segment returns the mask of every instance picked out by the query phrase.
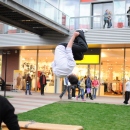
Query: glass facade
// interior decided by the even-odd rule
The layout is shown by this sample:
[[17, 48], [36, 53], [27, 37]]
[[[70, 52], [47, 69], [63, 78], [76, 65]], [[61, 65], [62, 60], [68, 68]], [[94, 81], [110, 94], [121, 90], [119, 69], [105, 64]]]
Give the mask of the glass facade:
[[114, 94], [114, 92], [117, 92], [117, 94], [121, 95], [123, 91], [123, 83], [124, 79], [123, 81], [124, 73], [124, 49], [102, 49], [101, 56], [101, 73], [100, 77], [101, 79], [101, 83], [104, 84], [104, 94]]
[[[103, 15], [106, 9], [111, 10], [113, 15], [112, 18], [113, 23], [113, 27], [118, 28], [127, 26], [127, 18], [125, 15], [130, 5], [130, 0], [114, 0], [113, 2], [103, 3], [90, 3], [95, 1], [88, 2], [84, 1], [76, 0], [47, 0], [47, 3], [43, 0], [18, 0], [39, 12], [44, 13], [45, 16], [48, 16], [52, 19], [61, 23], [68, 26], [70, 21], [70, 29], [73, 30], [77, 28], [102, 28], [103, 22]], [[101, 85], [100, 87], [100, 91], [99, 95], [114, 95], [116, 91], [117, 95], [122, 95], [124, 87], [126, 81], [130, 76], [129, 68], [130, 52], [130, 48], [121, 48], [119, 49], [101, 49], [101, 55], [100, 64], [96, 64], [76, 65], [73, 72], [75, 73], [80, 77], [90, 74], [92, 79], [96, 75], [100, 81]], [[52, 50], [21, 50], [20, 59], [20, 64], [19, 68], [22, 72], [23, 84], [20, 89], [25, 88], [25, 79], [27, 74], [30, 73], [32, 80], [32, 90], [39, 90], [39, 76], [40, 72], [45, 72], [47, 79], [47, 85], [45, 91], [47, 93], [53, 93], [57, 92], [57, 85], [60, 80], [54, 77], [51, 67], [51, 62], [53, 61], [54, 55]], [[17, 28], [4, 24], [0, 21], [0, 34], [4, 33], [6, 34], [13, 33], [26, 32], [20, 30]], [[71, 17], [76, 17], [67, 21], [65, 13]], [[60, 13], [56, 8], [51, 8], [54, 6], [64, 12]], [[60, 86], [59, 92], [61, 92], [61, 86]], [[52, 5], [48, 4], [51, 3]]]
[[54, 83], [54, 76], [52, 72], [51, 66], [52, 60], [53, 62], [54, 55], [52, 51], [53, 50], [21, 50], [20, 59], [20, 71], [22, 71], [23, 83], [21, 87], [21, 89], [25, 89], [25, 82], [24, 82], [26, 78], [27, 74], [31, 74], [30, 75], [32, 79], [31, 89], [36, 91], [40, 89], [40, 83], [39, 80], [41, 71], [42, 73], [43, 71], [46, 76], [47, 82], [47, 83], [45, 91], [47, 93], [53, 93], [55, 92]]

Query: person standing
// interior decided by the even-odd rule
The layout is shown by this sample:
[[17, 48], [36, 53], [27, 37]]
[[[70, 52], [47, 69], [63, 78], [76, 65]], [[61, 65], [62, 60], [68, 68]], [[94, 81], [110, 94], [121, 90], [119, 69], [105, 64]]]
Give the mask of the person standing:
[[33, 95], [31, 93], [31, 80], [32, 80], [30, 76], [30, 74], [28, 74], [26, 80], [26, 89], [25, 93], [27, 96], [27, 91], [29, 91], [29, 95]]
[[104, 29], [107, 22], [107, 28], [109, 28], [109, 23], [108, 14], [108, 10], [106, 10], [104, 16], [104, 23], [103, 27]]
[[128, 27], [130, 27], [130, 6], [127, 12], [128, 16], [127, 14], [128, 22]]
[[45, 77], [44, 72], [42, 72], [40, 76], [40, 80], [39, 78], [41, 89], [41, 95], [44, 95], [44, 90], [46, 83], [46, 75]]
[[82, 100], [83, 101], [87, 101], [84, 99], [84, 95], [85, 83], [85, 78], [82, 78], [80, 82], [80, 90], [81, 94], [76, 97], [76, 99], [77, 101], [80, 96], [81, 96]]
[[94, 99], [95, 97], [96, 99], [96, 93], [99, 86], [99, 82], [96, 76], [94, 76], [94, 80], [92, 81], [92, 85], [93, 95], [92, 93]]
[[[93, 99], [91, 93], [91, 86], [92, 82], [89, 75], [88, 75], [85, 81], [86, 91], [86, 95], [90, 95], [89, 96], [89, 97], [92, 101]], [[87, 97], [88, 96], [86, 96], [86, 97]]]
[[19, 91], [21, 88], [21, 75], [20, 72], [17, 78], [17, 87]]
[[4, 122], [9, 130], [20, 130], [20, 128], [18, 122], [17, 116], [14, 114], [15, 109], [14, 108], [8, 100], [4, 97], [0, 96], [0, 129], [1, 127], [1, 123]]
[[126, 83], [125, 86], [126, 84], [125, 93], [125, 99], [123, 103], [127, 105], [130, 105], [128, 103], [130, 96], [130, 77], [129, 79]]
[[5, 87], [5, 82], [0, 76], [0, 86], [2, 91], [4, 91]]
[[111, 28], [112, 26], [112, 15], [110, 10], [108, 13], [108, 16], [109, 24], [108, 28]]
[[71, 99], [70, 93], [69, 89], [70, 90], [69, 86], [70, 88], [70, 83], [67, 76], [66, 78], [65, 76], [64, 81], [64, 89], [62, 93], [61, 93], [59, 97], [60, 97], [61, 100], [63, 96], [66, 92], [67, 90], [68, 92], [68, 99]]

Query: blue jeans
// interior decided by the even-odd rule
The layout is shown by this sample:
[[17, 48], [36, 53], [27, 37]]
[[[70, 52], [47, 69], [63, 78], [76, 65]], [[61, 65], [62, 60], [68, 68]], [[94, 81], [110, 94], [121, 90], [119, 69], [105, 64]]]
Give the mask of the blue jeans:
[[30, 88], [30, 84], [26, 84], [26, 89], [25, 94], [27, 95], [28, 90], [30, 95], [31, 95]]
[[81, 94], [77, 96], [79, 97], [78, 98], [81, 96], [82, 99], [84, 99], [84, 89], [80, 88], [80, 90]]
[[98, 88], [92, 88], [92, 94], [93, 98], [96, 98], [96, 93]]

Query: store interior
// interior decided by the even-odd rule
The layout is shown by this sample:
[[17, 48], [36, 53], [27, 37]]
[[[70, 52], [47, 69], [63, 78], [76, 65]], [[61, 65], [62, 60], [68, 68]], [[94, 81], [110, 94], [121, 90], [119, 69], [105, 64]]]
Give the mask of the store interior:
[[[129, 53], [130, 49], [126, 49], [125, 52], [125, 57], [124, 54], [124, 48], [120, 49], [101, 49], [101, 65], [99, 64], [79, 64], [74, 68], [73, 72], [79, 76], [77, 77], [83, 77], [88, 74], [89, 71], [92, 80], [94, 76], [97, 76], [100, 81], [100, 86], [102, 89], [102, 94], [99, 95], [114, 95], [121, 96], [123, 92], [123, 87], [130, 76], [129, 67], [130, 69], [129, 60], [130, 56]], [[20, 59], [20, 65], [19, 67], [22, 72], [22, 78], [25, 78], [26, 76], [29, 72], [32, 78], [32, 90], [38, 89], [39, 87], [38, 80], [39, 82], [39, 72], [44, 72], [47, 78], [47, 85], [45, 91], [47, 93], [55, 93], [55, 89], [54, 82], [55, 82], [53, 72], [52, 74], [51, 64], [54, 58], [54, 51], [52, 50], [39, 50], [37, 53], [37, 50], [21, 50]], [[20, 89], [24, 87], [22, 85]], [[37, 58], [38, 56], [38, 60]], [[124, 66], [125, 64], [125, 68]]]

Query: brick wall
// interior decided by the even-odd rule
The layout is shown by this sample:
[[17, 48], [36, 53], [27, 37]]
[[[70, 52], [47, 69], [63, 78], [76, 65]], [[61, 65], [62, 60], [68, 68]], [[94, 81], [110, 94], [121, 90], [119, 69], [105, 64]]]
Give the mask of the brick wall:
[[[6, 78], [6, 82], [13, 82], [13, 72], [14, 70], [18, 70], [19, 68], [19, 50], [17, 50], [17, 54], [15, 50], [10, 50], [10, 54], [7, 54], [7, 63]], [[5, 79], [5, 67], [6, 55], [4, 54], [2, 54], [2, 78]]]

